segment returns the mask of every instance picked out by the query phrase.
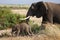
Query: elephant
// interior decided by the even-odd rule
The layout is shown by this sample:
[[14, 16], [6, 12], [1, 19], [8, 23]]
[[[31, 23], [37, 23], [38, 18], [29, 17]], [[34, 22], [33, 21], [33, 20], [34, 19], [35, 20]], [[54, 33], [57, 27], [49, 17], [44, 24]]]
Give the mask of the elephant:
[[33, 34], [31, 28], [31, 26], [29, 24], [25, 23], [19, 23], [21, 24], [16, 24], [16, 25], [12, 27], [12, 36], [15, 36], [13, 35], [18, 36], [19, 36], [21, 32], [25, 32], [24, 31], [29, 35], [32, 35]]
[[26, 15], [27, 19], [26, 20], [28, 23], [30, 16], [34, 17], [35, 16], [38, 18], [42, 17], [43, 19], [42, 20], [42, 24], [46, 24], [48, 21], [48, 23], [52, 23], [52, 24], [56, 23], [60, 24], [60, 4], [49, 2], [44, 2], [42, 1], [38, 2], [32, 3], [28, 10], [28, 11]]

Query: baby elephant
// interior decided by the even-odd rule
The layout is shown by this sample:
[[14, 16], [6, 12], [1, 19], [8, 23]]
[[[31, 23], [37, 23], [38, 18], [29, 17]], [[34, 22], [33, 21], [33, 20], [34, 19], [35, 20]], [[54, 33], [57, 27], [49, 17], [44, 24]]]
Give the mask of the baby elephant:
[[31, 30], [31, 26], [30, 28], [29, 24], [25, 23], [19, 23], [21, 24], [17, 24], [13, 27], [12, 28], [12, 37], [15, 33], [16, 36], [19, 36], [20, 33], [25, 31], [28, 35], [32, 35], [33, 34]]

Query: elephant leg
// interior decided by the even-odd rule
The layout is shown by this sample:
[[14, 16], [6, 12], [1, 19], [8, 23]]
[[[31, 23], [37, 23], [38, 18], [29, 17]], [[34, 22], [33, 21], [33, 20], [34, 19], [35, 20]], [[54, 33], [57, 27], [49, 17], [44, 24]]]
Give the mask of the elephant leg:
[[20, 30], [17, 30], [17, 32], [16, 36], [19, 36], [20, 32]]
[[11, 31], [11, 35], [13, 36], [13, 31]]
[[53, 16], [52, 11], [50, 11], [47, 16], [48, 18], [49, 23], [52, 23], [53, 25]]
[[29, 35], [31, 35], [29, 31], [31, 29], [27, 28], [26, 31], [28, 34]]
[[12, 37], [14, 35], [13, 31], [12, 33], [11, 31]]
[[15, 36], [16, 35], [16, 31], [11, 30], [13, 31], [11, 32], [12, 36]]
[[33, 34], [30, 26], [29, 31], [31, 34], [32, 36]]

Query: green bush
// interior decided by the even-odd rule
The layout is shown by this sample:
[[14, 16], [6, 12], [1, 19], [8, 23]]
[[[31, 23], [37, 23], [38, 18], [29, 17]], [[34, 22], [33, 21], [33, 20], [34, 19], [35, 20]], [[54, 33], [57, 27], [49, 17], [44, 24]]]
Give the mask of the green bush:
[[[0, 8], [0, 30], [1, 30], [5, 29], [10, 28], [17, 23], [21, 22], [21, 20], [19, 19], [24, 18], [26, 17], [24, 15], [14, 14], [11, 12], [10, 8], [4, 7], [6, 8]], [[30, 26], [31, 25], [33, 33], [38, 33], [40, 29], [40, 28], [37, 24], [33, 24], [33, 22], [31, 21], [29, 21]]]
[[32, 26], [32, 30], [34, 34], [35, 34], [39, 33], [40, 29], [40, 27], [36, 24], [32, 24], [34, 25], [30, 25]]
[[40, 26], [39, 25], [35, 23], [34, 25], [34, 22], [31, 20], [29, 20], [29, 24], [31, 27], [33, 33], [35, 34], [39, 33], [40, 29]]
[[24, 18], [25, 16], [17, 14], [13, 14], [9, 8], [0, 8], [0, 23], [1, 27], [0, 28], [1, 30], [4, 29], [12, 27], [14, 24], [19, 23], [20, 20], [21, 22], [20, 18]]

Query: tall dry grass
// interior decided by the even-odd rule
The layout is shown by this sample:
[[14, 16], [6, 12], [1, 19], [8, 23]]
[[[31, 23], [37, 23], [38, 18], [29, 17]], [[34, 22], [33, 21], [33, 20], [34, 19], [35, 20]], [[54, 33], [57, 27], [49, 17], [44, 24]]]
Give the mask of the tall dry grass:
[[46, 24], [44, 24], [45, 29], [40, 30], [40, 32], [39, 33], [32, 36], [24, 36], [12, 37], [4, 38], [0, 38], [0, 40], [60, 40], [60, 31], [59, 27], [58, 27], [55, 25], [48, 23]]
[[60, 30], [58, 26], [48, 23], [46, 24], [44, 24], [45, 29], [42, 31], [44, 36], [43, 35], [43, 39], [45, 39], [44, 37], [45, 35], [47, 39], [48, 37], [48, 40], [51, 40], [49, 39], [54, 40], [60, 40]]

